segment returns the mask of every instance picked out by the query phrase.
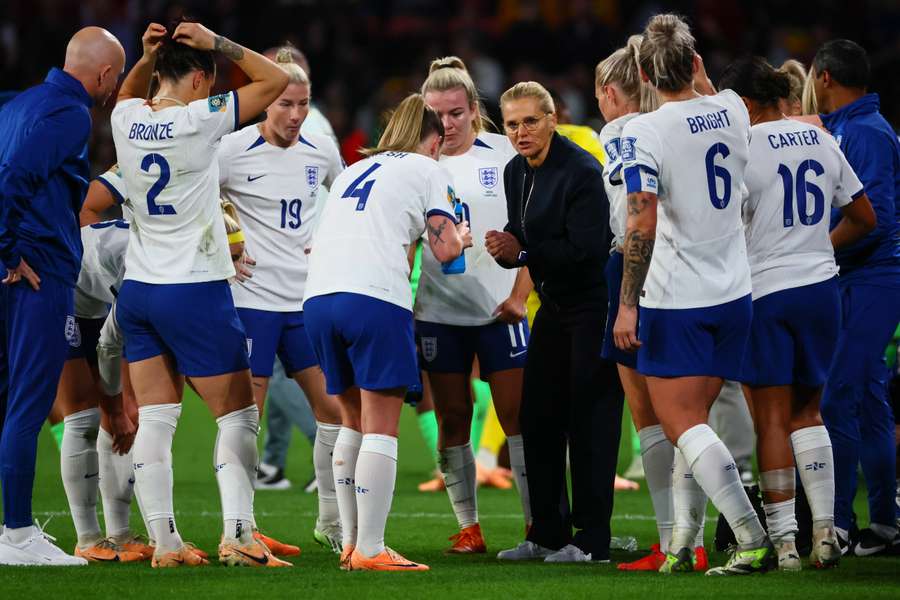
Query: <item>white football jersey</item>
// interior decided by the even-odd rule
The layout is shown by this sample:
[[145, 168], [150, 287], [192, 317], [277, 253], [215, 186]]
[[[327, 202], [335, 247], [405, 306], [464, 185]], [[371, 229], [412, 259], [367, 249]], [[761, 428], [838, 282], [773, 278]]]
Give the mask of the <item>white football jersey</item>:
[[320, 189], [330, 185], [344, 167], [333, 140], [322, 135], [305, 134], [291, 147], [283, 148], [267, 143], [261, 135], [257, 125], [252, 125], [222, 138], [218, 153], [219, 177], [222, 197], [235, 205], [246, 237], [246, 253], [257, 262], [251, 279], [231, 284], [235, 306], [270, 311], [300, 311], [308, 267], [308, 255]]
[[216, 149], [222, 136], [236, 129], [238, 120], [237, 93], [231, 92], [192, 102], [186, 106], [175, 106], [153, 111], [143, 99], [132, 99], [119, 102], [112, 113], [111, 124], [118, 160], [129, 194], [126, 204], [134, 211], [127, 261], [127, 279], [156, 284], [172, 284], [223, 280], [235, 275], [228, 248], [226, 232], [220, 209]]
[[609, 201], [610, 225], [614, 238], [613, 243], [614, 247], [622, 247], [626, 228], [627, 210], [627, 195], [622, 175], [621, 145], [620, 140], [621, 134], [625, 124], [641, 113], [629, 113], [607, 123], [600, 131], [599, 138], [607, 157], [607, 161], [603, 168], [603, 177], [605, 190]]
[[656, 237], [652, 260], [639, 304], [651, 308], [698, 308], [722, 304], [751, 294], [751, 281], [740, 208], [746, 191], [743, 180], [749, 152], [749, 116], [741, 99], [730, 89], [716, 95], [665, 103], [656, 111], [635, 117], [626, 124], [621, 135], [621, 152], [627, 193], [642, 191], [658, 194]]
[[84, 250], [80, 272], [75, 291], [75, 313], [77, 317], [96, 319], [105, 317], [121, 286], [125, 271], [125, 257], [129, 239], [129, 222], [122, 220], [112, 220], [81, 227], [81, 236]]
[[750, 160], [744, 177], [749, 193], [743, 209], [754, 299], [782, 290], [822, 282], [838, 274], [829, 233], [831, 207], [843, 207], [864, 192], [863, 186], [832, 136], [811, 125], [786, 119], [754, 125], [751, 129]]
[[306, 286], [305, 299], [338, 292], [351, 292], [386, 301], [412, 311], [408, 253], [410, 245], [421, 237], [425, 230], [427, 215], [439, 213], [453, 219], [453, 190], [450, 176], [435, 160], [415, 153], [384, 152], [350, 165], [337, 177], [321, 214], [313, 240]]
[[131, 209], [125, 204], [128, 197], [126, 185], [118, 164], [114, 164], [109, 170], [97, 176], [95, 179], [106, 187], [121, 210], [123, 219], [130, 222], [132, 219]]
[[415, 304], [415, 318], [423, 321], [463, 326], [474, 326], [492, 323], [495, 319], [493, 313], [497, 306], [509, 296], [515, 281], [517, 270], [501, 268], [485, 249], [484, 238], [488, 230], [502, 230], [507, 222], [507, 209], [503, 178], [504, 166], [516, 153], [506, 136], [481, 132], [471, 148], [464, 155], [440, 157], [440, 165], [450, 173], [455, 191], [463, 205], [463, 218], [469, 222], [474, 246], [465, 250], [466, 269], [464, 273], [448, 275], [442, 272], [441, 265], [430, 251], [423, 252], [421, 276]]

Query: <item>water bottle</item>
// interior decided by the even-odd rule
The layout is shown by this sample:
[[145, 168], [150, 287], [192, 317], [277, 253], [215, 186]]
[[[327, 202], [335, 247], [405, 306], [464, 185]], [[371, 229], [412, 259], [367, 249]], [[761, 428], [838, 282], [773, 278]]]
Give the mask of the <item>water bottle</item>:
[[[442, 263], [442, 272], [448, 275], [465, 273], [466, 267], [466, 263], [464, 250], [460, 255], [460, 256], [448, 262]], [[454, 213], [458, 223], [463, 221], [463, 216], [464, 216], [462, 203], [457, 197], [454, 201]]]

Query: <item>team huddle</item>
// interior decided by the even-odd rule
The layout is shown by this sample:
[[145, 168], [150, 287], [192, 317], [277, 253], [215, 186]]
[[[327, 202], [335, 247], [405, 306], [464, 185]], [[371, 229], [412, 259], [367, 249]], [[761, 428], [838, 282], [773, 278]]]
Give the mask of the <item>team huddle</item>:
[[[154, 568], [207, 565], [209, 555], [181, 537], [173, 506], [172, 444], [186, 383], [206, 402], [219, 428], [213, 456], [224, 524], [217, 559], [228, 566], [289, 567], [299, 548], [262, 533], [253, 512], [260, 422], [276, 357], [308, 397], [317, 425], [313, 454], [319, 506], [313, 534], [344, 570], [423, 571], [430, 567], [392, 550], [383, 539], [396, 481], [398, 421], [408, 389], [422, 386], [433, 401], [440, 429], [439, 469], [459, 525], [448, 553], [486, 553], [478, 515], [476, 469], [470, 437], [472, 374], [488, 383], [499, 421], [508, 440], [511, 470], [520, 497], [527, 538], [497, 559], [560, 562], [607, 560], [609, 539], [588, 548], [568, 531], [558, 544], [545, 542], [547, 511], [530, 489], [544, 488], [534, 433], [519, 416], [532, 362], [525, 302], [532, 289], [549, 312], [567, 309], [543, 272], [533, 281], [528, 268], [549, 264], [551, 249], [530, 237], [542, 200], [530, 197], [558, 147], [557, 112], [549, 92], [536, 82], [518, 83], [499, 99], [505, 135], [494, 133], [471, 75], [456, 57], [434, 60], [421, 88], [395, 108], [376, 147], [346, 167], [332, 138], [308, 126], [311, 82], [287, 46], [268, 58], [188, 21], [170, 30], [151, 23], [143, 37], [144, 53], [120, 86], [110, 121], [118, 163], [92, 182], [78, 208], [81, 262], [68, 310], [55, 404], [64, 419], [61, 473], [78, 540], [73, 556], [58, 549], [30, 519], [30, 483], [3, 476], [5, 524], [0, 540], [0, 564], [79, 565], [94, 561], [150, 561]], [[857, 247], [883, 223], [830, 126], [792, 117], [796, 82], [758, 57], [730, 64], [716, 88], [709, 82], [688, 26], [675, 15], [656, 15], [645, 30], [596, 66], [604, 164], [568, 142], [567, 151], [586, 155], [601, 187], [590, 203], [602, 203], [601, 239], [606, 291], [606, 327], [594, 330], [598, 351], [585, 359], [613, 365], [633, 416], [659, 535], [650, 555], [619, 569], [730, 575], [800, 569], [794, 496], [798, 477], [812, 510], [812, 566], [835, 567], [846, 545], [849, 507], [836, 503], [835, 456], [819, 408], [848, 309], [834, 253]], [[729, 451], [706, 421], [724, 380], [741, 382], [755, 420], [764, 524], [751, 505]], [[701, 534], [708, 499], [726, 519], [737, 542], [725, 565], [708, 569]], [[235, 91], [210, 96], [216, 77], [215, 52], [234, 62], [251, 82]], [[592, 255], [570, 231], [585, 225], [572, 218], [552, 236], [567, 243], [564, 260], [585, 265]], [[0, 243], [10, 289], [38, 293], [34, 270], [15, 268]], [[872, 531], [896, 544], [896, 524], [873, 517]], [[129, 522], [132, 497], [136, 497], [148, 536], [137, 535]], [[417, 250], [421, 253], [421, 277], [414, 295], [409, 279]], [[119, 204], [124, 218], [101, 222], [99, 213]], [[528, 163], [522, 181], [511, 182], [516, 158]], [[573, 490], [586, 475], [573, 453]], [[12, 497], [12, 486], [28, 484], [27, 502]], [[97, 517], [98, 490], [103, 504], [105, 533]]]

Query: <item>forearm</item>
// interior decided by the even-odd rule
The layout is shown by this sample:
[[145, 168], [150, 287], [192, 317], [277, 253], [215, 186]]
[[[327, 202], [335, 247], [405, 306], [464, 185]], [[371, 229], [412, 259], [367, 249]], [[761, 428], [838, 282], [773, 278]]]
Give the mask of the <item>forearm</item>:
[[124, 408], [123, 397], [121, 393], [113, 395], [100, 394], [98, 402], [102, 413], [108, 416], [117, 416], [125, 413]]
[[149, 56], [145, 54], [137, 61], [128, 74], [122, 84], [117, 99], [119, 101], [135, 98], [146, 98], [148, 95], [153, 74], [156, 60], [155, 56]]
[[516, 300], [524, 303], [527, 299], [530, 293], [534, 288], [534, 284], [527, 266], [519, 268], [510, 296], [510, 297]]
[[857, 223], [845, 217], [838, 224], [830, 233], [832, 245], [835, 250], [839, 250], [856, 242], [864, 237], [870, 230], [862, 224]]
[[627, 306], [634, 307], [638, 305], [642, 289], [650, 266], [655, 239], [655, 232], [647, 232], [634, 229], [630, 229], [626, 232], [624, 244], [624, 266], [620, 297], [620, 303]]
[[216, 35], [214, 41], [214, 50], [233, 62], [245, 73], [252, 82], [259, 82], [276, 79], [281, 75], [287, 78], [283, 71], [277, 64], [258, 53], [242, 46], [221, 35]]

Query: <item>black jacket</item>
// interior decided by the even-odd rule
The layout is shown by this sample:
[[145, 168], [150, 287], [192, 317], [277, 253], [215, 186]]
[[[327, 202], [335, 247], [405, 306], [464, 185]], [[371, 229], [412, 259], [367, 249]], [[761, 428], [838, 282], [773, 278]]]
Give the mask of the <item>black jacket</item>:
[[[607, 293], [604, 272], [610, 249], [609, 205], [602, 178], [601, 166], [593, 156], [559, 134], [554, 132], [547, 158], [537, 169], [532, 169], [521, 155], [514, 157], [504, 168], [504, 181], [509, 219], [505, 230], [514, 234], [528, 254], [525, 261], [542, 301], [560, 307], [571, 307], [588, 304], [607, 305]], [[512, 268], [517, 265], [500, 263], [503, 267]]]

